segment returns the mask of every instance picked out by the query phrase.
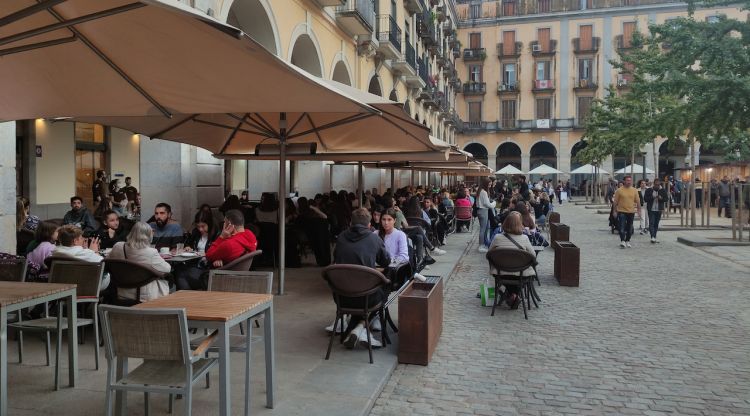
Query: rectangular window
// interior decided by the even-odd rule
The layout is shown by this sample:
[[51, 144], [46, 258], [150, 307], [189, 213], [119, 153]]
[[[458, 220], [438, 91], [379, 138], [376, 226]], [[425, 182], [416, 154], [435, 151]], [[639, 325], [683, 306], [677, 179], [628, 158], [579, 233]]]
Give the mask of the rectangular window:
[[407, 19], [404, 23], [404, 27], [405, 41], [406, 44], [411, 44], [410, 39], [411, 38], [410, 31], [410, 24], [408, 20]]
[[630, 48], [632, 44], [632, 39], [634, 34], [636, 30], [636, 22], [623, 22], [623, 48]]
[[510, 56], [515, 54], [515, 31], [503, 31], [503, 55]]
[[481, 10], [480, 8], [481, 4], [471, 4], [470, 7], [470, 18], [473, 19], [477, 19], [481, 17]]
[[551, 9], [550, 8], [550, 0], [538, 0], [537, 3], [537, 13], [549, 13]]
[[515, 128], [516, 122], [516, 100], [502, 100], [501, 109], [501, 123], [503, 128]]
[[469, 38], [469, 48], [472, 49], [476, 49], [481, 48], [481, 33], [470, 33]]
[[552, 102], [551, 98], [541, 98], [536, 100], [536, 119], [552, 119], [551, 112], [551, 102]]
[[541, 28], [537, 30], [537, 40], [541, 50], [541, 52], [550, 52], [551, 48], [550, 41], [550, 28]]
[[579, 81], [593, 82], [593, 60], [589, 58], [585, 59], [578, 59], [578, 65]]
[[578, 125], [584, 125], [586, 118], [590, 115], [591, 106], [593, 101], [593, 97], [577, 97], [577, 113]]
[[480, 65], [471, 65], [469, 70], [470, 74], [470, 81], [473, 82], [482, 82], [482, 66]]
[[593, 34], [593, 25], [582, 25], [579, 26], [580, 50], [592, 50], [593, 48], [592, 40]]
[[514, 0], [503, 0], [502, 4], [503, 10], [503, 16], [515, 16], [516, 14], [516, 1]]
[[469, 102], [469, 122], [472, 124], [477, 124], [482, 121], [481, 108], [481, 102]]
[[515, 87], [517, 83], [516, 63], [507, 63], [503, 65], [503, 84], [509, 87]]
[[537, 61], [536, 64], [535, 79], [544, 81], [545, 80], [551, 80], [551, 61]]

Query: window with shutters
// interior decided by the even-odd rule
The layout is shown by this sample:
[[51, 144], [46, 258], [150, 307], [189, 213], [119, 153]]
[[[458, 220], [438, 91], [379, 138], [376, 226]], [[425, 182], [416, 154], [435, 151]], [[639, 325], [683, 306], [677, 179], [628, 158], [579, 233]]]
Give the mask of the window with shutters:
[[581, 25], [579, 27], [580, 49], [586, 51], [593, 49], [593, 25]]
[[504, 56], [511, 56], [515, 55], [516, 32], [511, 30], [512, 31], [503, 31], [502, 37], [503, 41], [503, 45], [502, 50]]
[[636, 22], [623, 22], [623, 33], [622, 48], [628, 48], [632, 47], [632, 39], [634, 34], [636, 30]]
[[551, 108], [552, 98], [540, 98], [536, 100], [536, 119], [551, 119], [552, 117], [551, 112]]
[[476, 49], [481, 48], [481, 33], [470, 33], [469, 38], [469, 48], [472, 49]]
[[503, 84], [508, 87], [512, 88], [517, 85], [517, 80], [516, 63], [507, 63], [503, 65]]
[[549, 13], [551, 9], [550, 6], [551, 1], [549, 0], [538, 0], [537, 3], [537, 13]]
[[482, 102], [468, 102], [469, 114], [469, 122], [472, 124], [478, 124], [482, 121], [481, 106]]
[[502, 100], [501, 109], [501, 128], [515, 128], [516, 124], [516, 100]]
[[515, 16], [517, 11], [517, 4], [515, 0], [503, 0], [502, 3], [503, 16]]
[[470, 82], [482, 82], [482, 66], [480, 65], [471, 65], [469, 68], [469, 78]]
[[546, 60], [544, 61], [537, 61], [535, 67], [535, 80], [544, 81], [551, 80], [551, 61]]
[[537, 38], [538, 44], [540, 48], [542, 53], [547, 53], [551, 51], [550, 38], [550, 28], [541, 28], [537, 30]]
[[583, 84], [589, 84], [593, 82], [593, 59], [590, 58], [578, 59], [578, 72], [579, 86], [587, 86]]
[[585, 122], [585, 121], [590, 114], [592, 102], [593, 102], [593, 97], [577, 97], [577, 121], [578, 119], [577, 125], [582, 126]]

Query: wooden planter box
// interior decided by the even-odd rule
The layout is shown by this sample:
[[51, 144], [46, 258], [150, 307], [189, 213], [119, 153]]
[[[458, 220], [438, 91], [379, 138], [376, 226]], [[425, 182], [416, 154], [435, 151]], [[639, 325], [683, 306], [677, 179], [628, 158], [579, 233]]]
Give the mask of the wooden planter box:
[[554, 212], [554, 211], [550, 213], [549, 214], [549, 218], [548, 223], [551, 224], [559, 224], [561, 219], [560, 218], [560, 213], [558, 212]]
[[407, 287], [398, 298], [398, 319], [399, 331], [398, 362], [407, 364], [428, 365], [437, 345], [442, 331], [443, 313], [443, 278], [438, 278], [434, 283], [412, 280]]
[[568, 241], [558, 241], [553, 242], [554, 254], [554, 275], [561, 286], [579, 287], [580, 260], [580, 249], [572, 243]]
[[550, 243], [552, 246], [555, 241], [570, 241], [570, 227], [564, 224], [558, 223], [552, 223], [552, 221], [549, 225], [550, 235]]

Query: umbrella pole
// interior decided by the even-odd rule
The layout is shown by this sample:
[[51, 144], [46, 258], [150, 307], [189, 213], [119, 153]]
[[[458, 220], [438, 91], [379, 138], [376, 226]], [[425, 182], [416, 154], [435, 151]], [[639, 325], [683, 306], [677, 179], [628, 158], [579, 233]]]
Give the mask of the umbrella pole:
[[282, 112], [280, 116], [279, 155], [279, 207], [278, 211], [279, 245], [279, 255], [278, 274], [279, 278], [278, 295], [283, 295], [285, 279], [285, 212], [286, 178], [286, 144], [287, 128], [286, 113]]
[[364, 185], [363, 170], [363, 163], [359, 161], [358, 166], [358, 193], [359, 207], [364, 207], [364, 191], [363, 187]]
[[395, 194], [395, 169], [393, 168], [391, 168], [390, 173], [390, 184], [391, 192]]

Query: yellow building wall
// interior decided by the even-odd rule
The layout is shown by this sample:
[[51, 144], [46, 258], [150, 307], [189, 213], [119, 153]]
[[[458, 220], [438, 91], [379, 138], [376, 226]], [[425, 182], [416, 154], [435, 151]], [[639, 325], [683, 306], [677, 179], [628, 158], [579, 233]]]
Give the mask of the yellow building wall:
[[[112, 179], [117, 178], [121, 187], [125, 186], [125, 177], [131, 177], [133, 186], [140, 190], [140, 136], [127, 131], [115, 128], [111, 128], [109, 146], [110, 150], [108, 156], [110, 160], [110, 174]], [[115, 176], [119, 174], [125, 175], [120, 177]]]
[[61, 122], [53, 123], [40, 119], [34, 121], [36, 136], [36, 145], [42, 147], [42, 157], [35, 157], [35, 188], [35, 195], [31, 196], [35, 204], [50, 204], [69, 203], [69, 198], [75, 194], [75, 154], [74, 127], [73, 123]]

